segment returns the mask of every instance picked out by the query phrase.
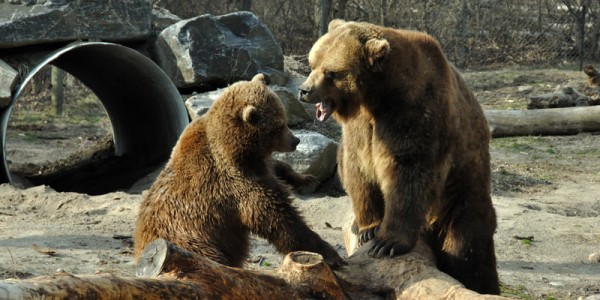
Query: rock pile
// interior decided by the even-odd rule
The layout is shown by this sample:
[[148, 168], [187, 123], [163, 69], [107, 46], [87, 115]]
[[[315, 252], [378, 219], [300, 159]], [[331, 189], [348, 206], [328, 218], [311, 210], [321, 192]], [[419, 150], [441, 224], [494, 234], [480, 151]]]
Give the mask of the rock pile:
[[[151, 0], [112, 1], [108, 0], [76, 0], [70, 1], [50, 0], [6, 1], [0, 0], [0, 109], [4, 110], [12, 104], [11, 96], [20, 84], [24, 74], [33, 69], [53, 53], [71, 43], [91, 41], [101, 41], [121, 44], [133, 48], [151, 59], [163, 70], [179, 90], [191, 115], [201, 115], [207, 110], [223, 88], [237, 80], [248, 80], [258, 73], [264, 73], [269, 77], [272, 89], [279, 95], [286, 108], [289, 125], [299, 130], [303, 124], [313, 121], [305, 105], [296, 100], [298, 84], [304, 80], [297, 72], [292, 78], [284, 69], [284, 59], [282, 50], [269, 29], [251, 12], [236, 12], [220, 16], [202, 15], [188, 19], [182, 19], [162, 8], [153, 7]], [[295, 165], [296, 169], [314, 174], [323, 180], [330, 179], [335, 172], [336, 142], [316, 132], [297, 131], [302, 141], [297, 152], [278, 156]]]

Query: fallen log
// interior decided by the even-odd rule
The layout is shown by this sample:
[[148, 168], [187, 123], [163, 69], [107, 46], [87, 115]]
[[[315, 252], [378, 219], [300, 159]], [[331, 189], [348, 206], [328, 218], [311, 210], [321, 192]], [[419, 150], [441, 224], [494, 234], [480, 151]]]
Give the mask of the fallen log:
[[287, 255], [280, 269], [269, 271], [256, 271], [227, 267], [195, 254], [187, 252], [164, 240], [157, 240], [146, 247], [136, 274], [138, 278], [131, 278], [107, 275], [75, 276], [63, 273], [29, 279], [0, 281], [0, 299], [132, 299], [136, 298], [155, 299], [369, 299], [506, 299], [499, 296], [481, 295], [466, 289], [452, 278], [436, 269], [431, 252], [425, 244], [420, 241], [415, 251], [403, 256], [386, 259], [374, 259], [367, 256], [367, 247], [361, 247], [347, 260], [348, 264], [333, 272], [325, 263], [319, 254], [307, 252], [294, 252]]
[[63, 299], [97, 299], [101, 300], [116, 299], [192, 299], [189, 295], [202, 295], [200, 288], [193, 283], [172, 279], [132, 278], [116, 276], [108, 274], [76, 276], [62, 272], [53, 275], [21, 280], [9, 279], [0, 281], [0, 299], [52, 299], [56, 300]]
[[572, 135], [584, 132], [595, 132], [600, 131], [600, 106], [594, 106], [590, 107], [557, 108], [538, 110], [486, 110], [484, 111], [492, 137], [524, 136], [533, 135]]
[[561, 108], [564, 107], [581, 107], [586, 106], [597, 105], [597, 101], [596, 101], [574, 89], [571, 87], [566, 87], [557, 92], [533, 96], [530, 97], [530, 100], [527, 106], [527, 109]]

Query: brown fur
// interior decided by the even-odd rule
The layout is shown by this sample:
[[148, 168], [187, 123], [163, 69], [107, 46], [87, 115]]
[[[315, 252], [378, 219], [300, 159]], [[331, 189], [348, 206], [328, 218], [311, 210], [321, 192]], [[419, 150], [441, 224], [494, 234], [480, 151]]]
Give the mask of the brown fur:
[[[316, 42], [308, 56], [312, 71], [301, 88], [301, 100], [323, 107], [328, 102], [333, 116], [342, 125], [343, 135], [338, 154], [338, 169], [342, 183], [352, 200], [360, 239], [364, 242], [372, 239], [369, 252], [374, 257], [393, 256], [412, 251], [420, 235], [428, 242], [436, 254], [438, 267], [463, 283], [467, 287], [482, 293], [499, 293], [493, 237], [496, 227], [496, 216], [490, 197], [489, 130], [481, 108], [461, 77], [445, 57], [437, 41], [423, 33], [381, 27], [369, 24], [335, 20], [330, 23], [329, 32]], [[317, 114], [323, 119], [325, 112]]]
[[314, 182], [314, 177], [295, 173], [289, 165], [270, 158], [273, 151], [294, 151], [299, 142], [287, 126], [283, 107], [276, 95], [266, 87], [263, 76], [259, 74], [252, 81], [236, 83], [230, 87], [220, 96], [206, 115], [193, 121], [183, 132], [165, 168], [158, 177], [141, 203], [135, 233], [135, 256], [137, 260], [145, 246], [157, 238], [169, 240], [182, 248], [202, 255], [227, 266], [241, 267], [249, 253], [249, 233], [253, 232], [266, 239], [281, 253], [302, 250], [320, 253], [330, 265], [337, 266], [343, 262], [336, 251], [307, 226], [291, 202], [289, 190], [282, 179], [297, 187]]
[[587, 65], [583, 70], [583, 71], [588, 77], [588, 83], [589, 85], [594, 87], [598, 87], [600, 82], [600, 74], [596, 71], [594, 67], [590, 65]]

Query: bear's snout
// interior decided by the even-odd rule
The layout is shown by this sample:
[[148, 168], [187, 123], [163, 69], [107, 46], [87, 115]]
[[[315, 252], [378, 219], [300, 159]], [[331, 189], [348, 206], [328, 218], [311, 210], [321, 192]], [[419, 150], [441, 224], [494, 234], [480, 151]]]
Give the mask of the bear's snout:
[[300, 139], [297, 137], [293, 135], [292, 134], [292, 138], [291, 145], [294, 150], [294, 152], [296, 148], [300, 142]]
[[299, 87], [299, 100], [305, 102], [310, 102], [308, 98], [308, 96], [312, 90], [312, 86], [305, 83]]

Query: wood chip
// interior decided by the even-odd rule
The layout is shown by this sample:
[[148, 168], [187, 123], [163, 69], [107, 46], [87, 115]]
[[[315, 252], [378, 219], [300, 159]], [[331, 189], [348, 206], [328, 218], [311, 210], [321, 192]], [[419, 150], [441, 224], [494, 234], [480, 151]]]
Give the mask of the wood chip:
[[57, 256], [58, 254], [54, 250], [47, 248], [43, 248], [39, 246], [36, 244], [32, 244], [32, 248], [36, 251], [42, 254], [44, 254], [50, 256]]

